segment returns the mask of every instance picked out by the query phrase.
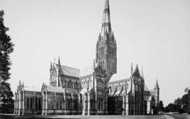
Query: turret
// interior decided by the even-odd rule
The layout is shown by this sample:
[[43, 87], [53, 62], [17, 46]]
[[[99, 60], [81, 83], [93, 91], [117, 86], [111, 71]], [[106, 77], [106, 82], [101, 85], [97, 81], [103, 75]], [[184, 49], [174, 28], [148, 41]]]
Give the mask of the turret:
[[57, 81], [58, 71], [56, 67], [56, 64], [54, 63], [50, 63], [50, 76], [49, 81], [51, 86], [57, 86]]
[[159, 87], [158, 80], [156, 80], [156, 83], [154, 88], [155, 92], [155, 96], [156, 100], [155, 98], [156, 102], [157, 107], [159, 103], [159, 97], [160, 91], [159, 93], [160, 88]]
[[58, 63], [57, 67], [58, 71], [57, 78], [58, 79], [57, 84], [59, 87], [62, 87], [61, 79], [62, 69], [61, 70], [62, 65], [61, 67], [60, 56], [58, 59]]
[[131, 63], [131, 76], [133, 73], [133, 63]]
[[156, 79], [156, 83], [155, 88], [158, 89], [159, 89], [158, 79], [157, 81]]

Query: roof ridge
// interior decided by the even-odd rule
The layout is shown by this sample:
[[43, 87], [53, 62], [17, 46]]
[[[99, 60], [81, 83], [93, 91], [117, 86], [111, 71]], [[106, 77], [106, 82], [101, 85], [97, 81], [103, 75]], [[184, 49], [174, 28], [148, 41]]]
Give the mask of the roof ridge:
[[110, 81], [109, 83], [119, 82], [122, 81], [129, 80], [131, 78], [121, 78], [123, 79], [113, 80], [115, 81]]

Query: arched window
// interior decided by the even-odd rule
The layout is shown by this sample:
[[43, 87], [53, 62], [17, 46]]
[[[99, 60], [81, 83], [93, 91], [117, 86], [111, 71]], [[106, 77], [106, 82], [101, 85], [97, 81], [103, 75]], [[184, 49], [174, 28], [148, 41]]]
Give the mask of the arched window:
[[30, 106], [29, 101], [29, 97], [25, 98], [27, 99], [27, 110], [31, 109], [28, 107]]
[[109, 92], [111, 95], [112, 90], [110, 86], [109, 88]]
[[139, 87], [137, 86], [139, 85], [135, 85], [135, 89], [137, 92]]
[[69, 81], [65, 81], [65, 85], [66, 83], [65, 87], [68, 88], [69, 86]]
[[75, 84], [74, 88], [76, 88], [77, 90], [78, 86], [77, 82], [76, 81]]
[[73, 84], [71, 80], [69, 82], [69, 88], [73, 88], [73, 85], [71, 84]]

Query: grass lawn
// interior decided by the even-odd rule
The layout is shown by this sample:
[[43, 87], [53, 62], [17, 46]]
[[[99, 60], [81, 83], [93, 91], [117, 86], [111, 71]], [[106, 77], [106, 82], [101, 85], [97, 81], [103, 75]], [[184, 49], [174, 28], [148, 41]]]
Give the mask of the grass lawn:
[[22, 116], [10, 115], [0, 115], [0, 119], [166, 119], [165, 116], [159, 115], [155, 116], [149, 115], [151, 116], [130, 116], [114, 115], [92, 115], [88, 116], [76, 115], [50, 115], [46, 116], [36, 115], [26, 115]]

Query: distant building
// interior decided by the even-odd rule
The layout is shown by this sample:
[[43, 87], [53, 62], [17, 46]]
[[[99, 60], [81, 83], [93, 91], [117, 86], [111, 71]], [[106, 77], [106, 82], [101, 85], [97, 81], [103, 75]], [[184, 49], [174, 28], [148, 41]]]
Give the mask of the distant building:
[[111, 114], [134, 115], [155, 114], [159, 103], [159, 86], [157, 81], [154, 90], [149, 90], [145, 84], [144, 77], [142, 71], [140, 72], [137, 65], [133, 71], [133, 66], [131, 66], [131, 75], [127, 78], [122, 79], [118, 76], [117, 69], [117, 46], [115, 38], [111, 26], [109, 0], [106, 0], [105, 7], [103, 14], [103, 20], [101, 29], [96, 46], [96, 57], [92, 71], [88, 74], [84, 76], [80, 76], [80, 70], [75, 68], [69, 67], [61, 64], [59, 58], [58, 63], [54, 62], [50, 64], [50, 74], [49, 85], [43, 83], [42, 86], [41, 91], [29, 91], [25, 89], [24, 84], [19, 83], [19, 85], [15, 94], [15, 113], [19, 115], [28, 114], [28, 113], [45, 115], [52, 114], [80, 114], [84, 115], [99, 114]]

